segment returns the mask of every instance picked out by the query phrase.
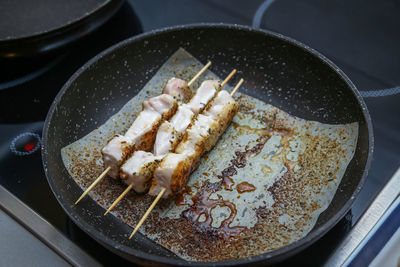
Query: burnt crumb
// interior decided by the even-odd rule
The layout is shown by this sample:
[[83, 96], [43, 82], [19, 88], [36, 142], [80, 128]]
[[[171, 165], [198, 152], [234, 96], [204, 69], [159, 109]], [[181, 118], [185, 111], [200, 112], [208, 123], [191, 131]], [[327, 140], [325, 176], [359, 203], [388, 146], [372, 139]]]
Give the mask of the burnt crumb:
[[246, 212], [247, 212], [247, 207], [243, 210], [242, 215], [242, 217], [244, 217]]
[[255, 198], [259, 199], [262, 199], [266, 196], [264, 194], [261, 194]]
[[236, 153], [235, 151], [236, 158], [235, 158], [230, 162], [234, 163], [232, 164], [238, 168], [244, 168], [246, 166], [247, 160], [247, 152], [241, 152], [237, 151]]
[[232, 176], [237, 174], [237, 172], [235, 168], [233, 167], [235, 166], [229, 166], [229, 167], [223, 170], [222, 172], [222, 176]]

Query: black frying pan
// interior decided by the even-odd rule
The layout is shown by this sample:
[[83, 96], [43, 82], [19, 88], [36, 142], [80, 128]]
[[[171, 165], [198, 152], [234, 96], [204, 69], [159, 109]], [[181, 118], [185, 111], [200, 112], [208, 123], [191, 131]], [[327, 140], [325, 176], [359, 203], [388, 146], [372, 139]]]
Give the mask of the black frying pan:
[[123, 0], [33, 0], [2, 0], [0, 11], [0, 58], [17, 58], [31, 56], [50, 52], [60, 48], [84, 36], [95, 29], [107, 20], [116, 12], [123, 2]]
[[[248, 28], [243, 26], [203, 24], [168, 28], [143, 34], [120, 43], [105, 51], [91, 60], [72, 76], [57, 96], [48, 114], [43, 131], [43, 146], [42, 153], [45, 171], [50, 185], [60, 204], [76, 224], [95, 239], [114, 252], [134, 262], [144, 264], [155, 263], [184, 265], [188, 263], [139, 234], [132, 241], [127, 238], [132, 229], [113, 216], [103, 216], [104, 210], [88, 197], [75, 207], [71, 206], [82, 192], [80, 188], [69, 175], [61, 160], [60, 149], [88, 133], [105, 121], [139, 91], [167, 58], [181, 46], [203, 62], [210, 60], [213, 62], [211, 69], [223, 78], [235, 67], [240, 71], [236, 76], [245, 78], [245, 93], [272, 104], [294, 115], [305, 119], [334, 124], [359, 122], [359, 133], [357, 147], [354, 158], [349, 165], [335, 196], [327, 210], [321, 214], [313, 230], [304, 238], [283, 248], [248, 259], [214, 263], [217, 265], [223, 265], [257, 263], [273, 263], [288, 257], [307, 247], [331, 229], [348, 211], [361, 189], [369, 169], [373, 148], [373, 140], [371, 120], [365, 104], [356, 88], [343, 72], [321, 54], [296, 41], [276, 33]], [[274, 88], [272, 95], [267, 95], [267, 90], [262, 88]], [[301, 95], [293, 93], [301, 88], [305, 89]], [[128, 61], [129, 68], [124, 67], [123, 61]], [[198, 266], [206, 263], [190, 263]], [[84, 118], [94, 118], [93, 122]], [[133, 89], [127, 90], [129, 84]], [[85, 114], [77, 112], [82, 109]], [[286, 64], [275, 64], [282, 61]], [[82, 127], [76, 128], [76, 123]]]

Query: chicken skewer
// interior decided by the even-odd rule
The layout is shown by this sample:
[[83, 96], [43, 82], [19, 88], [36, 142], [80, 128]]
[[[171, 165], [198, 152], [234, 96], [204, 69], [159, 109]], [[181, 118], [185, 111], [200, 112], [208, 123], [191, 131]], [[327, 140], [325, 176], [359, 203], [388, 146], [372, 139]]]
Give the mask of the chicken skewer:
[[204, 81], [188, 104], [181, 105], [178, 110], [169, 122], [165, 120], [159, 128], [154, 146], [154, 156], [151, 152], [137, 151], [121, 166], [120, 173], [121, 178], [128, 186], [118, 198], [113, 202], [104, 215], [110, 212], [132, 188], [137, 192], [144, 192], [148, 189], [149, 182], [153, 176], [153, 173], [158, 164], [168, 153], [174, 149], [181, 139], [186, 129], [192, 121], [195, 115], [200, 113], [209, 102], [214, 98], [217, 93], [233, 76], [237, 72], [234, 69], [220, 85], [216, 81], [210, 80]]
[[[126, 160], [120, 169], [120, 177], [128, 186], [118, 198], [111, 205], [104, 214], [105, 215], [111, 211], [123, 198], [132, 188], [137, 187], [134, 189], [138, 192], [145, 192], [145, 179], [152, 176], [152, 172], [161, 158], [163, 157], [159, 155], [153, 155], [152, 153], [139, 150], [134, 152], [132, 156]], [[186, 122], [190, 123], [191, 119], [195, 114], [192, 109], [188, 108], [191, 106], [199, 106], [192, 103], [196, 103], [198, 98], [205, 100], [206, 103], [213, 97], [216, 91], [217, 81], [205, 81], [196, 92], [196, 94], [188, 104], [180, 106], [172, 119], [177, 118], [178, 123]], [[159, 128], [156, 138], [156, 144], [160, 133], [166, 133], [167, 131], [173, 133], [174, 128], [167, 126], [171, 125], [166, 121], [164, 121]], [[169, 141], [173, 138], [166, 140], [168, 144], [173, 145]], [[200, 95], [204, 97], [195, 97]], [[181, 127], [183, 131], [185, 127]], [[156, 150], [156, 145], [153, 149]]]
[[129, 238], [130, 240], [139, 229], [159, 200], [163, 197], [170, 197], [182, 191], [190, 175], [198, 166], [202, 155], [211, 149], [228, 126], [238, 110], [238, 103], [231, 98], [243, 82], [242, 78], [230, 94], [225, 91], [220, 91], [211, 105], [204, 113], [199, 115], [197, 121], [193, 124], [191, 128], [186, 131], [184, 139], [178, 146], [175, 153], [170, 153], [164, 158], [155, 172], [151, 187], [149, 193], [151, 195], [158, 195], [136, 226]]
[[[100, 182], [107, 174], [114, 178], [118, 178], [119, 167], [126, 157], [138, 149], [145, 150], [150, 150], [154, 142], [155, 134], [163, 118], [167, 119], [175, 113], [177, 106], [175, 99], [179, 101], [184, 101], [191, 98], [191, 91], [189, 87], [206, 71], [211, 64], [209, 61], [188, 83], [180, 79], [174, 78], [169, 80], [161, 95], [144, 102], [142, 111], [124, 136], [117, 136], [110, 140], [102, 150], [105, 169], [101, 175], [85, 190], [75, 203], [75, 205], [92, 190], [94, 186]], [[148, 117], [152, 118], [153, 122], [149, 124]]]
[[75, 203], [76, 204], [107, 174], [115, 179], [118, 178], [118, 173], [119, 167], [126, 157], [134, 151], [138, 149], [149, 150], [152, 144], [151, 142], [159, 125], [163, 119], [167, 119], [173, 115], [178, 107], [177, 103], [172, 96], [163, 93], [162, 95], [155, 97], [143, 102], [143, 108], [136, 119], [128, 130], [125, 135], [117, 135], [108, 142], [102, 150], [104, 165], [106, 168], [104, 172], [95, 181], [81, 196]]
[[229, 125], [231, 121], [237, 112], [238, 108], [238, 104], [227, 91], [219, 91], [219, 93], [209, 107], [201, 114], [200, 114], [195, 122], [186, 132], [182, 142], [177, 147], [174, 153], [170, 153], [161, 161], [154, 174], [149, 194], [153, 196], [157, 196], [162, 188], [168, 188], [162, 198], [167, 198], [177, 194], [183, 189], [187, 181], [181, 177], [188, 178], [191, 172], [197, 169], [202, 155], [212, 149], [221, 135]]
[[[102, 150], [103, 158], [105, 167], [111, 166], [111, 169], [108, 175], [114, 178], [119, 178], [119, 169], [122, 164], [134, 151], [139, 150], [149, 151], [153, 146], [158, 128], [163, 120], [167, 120], [174, 114], [176, 110], [172, 112], [165, 108], [165, 103], [161, 103], [155, 102], [151, 107], [151, 109], [147, 112], [142, 111], [128, 130], [123, 138], [119, 136], [111, 140]], [[190, 99], [192, 94], [189, 86], [207, 69], [210, 64], [207, 64], [199, 73], [195, 75], [191, 81], [187, 84], [182, 79], [173, 78], [169, 80], [162, 95], [154, 98], [153, 99], [169, 96], [179, 99]], [[146, 102], [145, 100], [144, 107], [145, 107]]]

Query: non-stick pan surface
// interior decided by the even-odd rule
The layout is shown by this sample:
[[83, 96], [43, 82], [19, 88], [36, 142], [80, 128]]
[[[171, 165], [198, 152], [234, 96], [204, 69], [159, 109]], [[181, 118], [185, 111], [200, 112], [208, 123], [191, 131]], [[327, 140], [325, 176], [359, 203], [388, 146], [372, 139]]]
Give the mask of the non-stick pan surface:
[[[60, 149], [88, 133], [103, 123], [140, 90], [166, 59], [181, 46], [203, 62], [213, 60], [212, 71], [223, 77], [235, 67], [240, 71], [236, 78], [243, 77], [245, 81], [243, 92], [276, 106], [291, 114], [305, 119], [334, 124], [355, 122], [359, 122], [359, 133], [357, 147], [354, 158], [349, 165], [335, 196], [327, 210], [321, 214], [314, 228], [305, 238], [280, 249], [248, 259], [214, 263], [220, 265], [277, 262], [303, 249], [318, 239], [330, 229], [347, 213], [362, 187], [370, 165], [373, 143], [371, 121], [365, 104], [356, 88], [341, 70], [319, 53], [294, 40], [272, 32], [257, 30], [242, 26], [206, 24], [168, 28], [147, 33], [122, 42], [105, 51], [91, 60], [72, 76], [57, 96], [47, 116], [43, 133], [43, 147], [42, 152], [45, 171], [50, 185], [60, 204], [76, 224], [94, 238], [113, 251], [129, 260], [143, 264], [152, 262], [184, 265], [188, 263], [139, 234], [131, 241], [126, 236], [132, 229], [113, 216], [103, 216], [104, 210], [89, 197], [85, 198], [78, 206], [73, 206], [74, 201], [78, 198], [82, 191], [65, 169], [60, 155]], [[273, 88], [273, 93], [267, 93], [267, 89]], [[80, 125], [79, 129], [73, 125]]]

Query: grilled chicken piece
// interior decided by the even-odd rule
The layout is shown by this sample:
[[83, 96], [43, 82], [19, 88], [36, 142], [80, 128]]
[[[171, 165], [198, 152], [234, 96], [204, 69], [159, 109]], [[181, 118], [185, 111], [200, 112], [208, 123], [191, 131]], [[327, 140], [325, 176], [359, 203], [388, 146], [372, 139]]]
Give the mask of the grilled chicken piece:
[[184, 80], [177, 78], [174, 77], [169, 80], [163, 91], [164, 94], [167, 94], [173, 96], [178, 102], [185, 103], [189, 101], [192, 97], [192, 92], [188, 85]]
[[103, 159], [105, 168], [111, 167], [111, 169], [108, 173], [108, 175], [114, 178], [118, 178], [119, 168], [126, 158], [132, 154], [136, 150], [143, 150], [147, 151], [151, 149], [159, 126], [163, 120], [171, 117], [175, 112], [177, 108], [177, 104], [171, 95], [162, 94], [162, 95], [152, 98], [147, 101], [144, 101], [142, 110], [124, 136], [119, 135], [111, 139], [102, 150]]
[[165, 94], [150, 99], [143, 102], [143, 109], [125, 135], [118, 135], [111, 139], [102, 150], [104, 164], [104, 168], [111, 167], [108, 175], [114, 178], [118, 178], [120, 166], [134, 151], [139, 150], [149, 151], [153, 145], [158, 128], [162, 121], [170, 118], [175, 112], [177, 108], [177, 104], [174, 98], [181, 100], [184, 99], [191, 99], [192, 93], [189, 89], [184, 81], [176, 78], [171, 78], [164, 89]]
[[207, 110], [200, 114], [195, 122], [186, 132], [181, 142], [177, 147], [174, 153], [169, 153], [160, 163], [154, 172], [154, 175], [149, 194], [156, 197], [163, 188], [167, 188], [162, 197], [165, 198], [171, 197], [181, 192], [187, 182], [190, 175], [198, 166], [202, 155], [214, 147], [217, 141], [229, 125], [238, 110], [238, 105], [227, 91], [220, 91]]
[[133, 183], [138, 191], [141, 192], [145, 191], [147, 184], [141, 182], [142, 180], [152, 176], [155, 169], [162, 158], [162, 157], [158, 156], [158, 157], [149, 152], [141, 151], [136, 151], [130, 159], [122, 165], [120, 172], [120, 176], [123, 181], [128, 184]]
[[[185, 131], [193, 119], [195, 115], [202, 111], [206, 105], [210, 102], [215, 95], [219, 86], [219, 82], [214, 80], [207, 80], [209, 81], [204, 81], [188, 104], [181, 105], [170, 121], [164, 121], [159, 128], [154, 146], [153, 163], [148, 160], [142, 160], [141, 157], [142, 153], [138, 151], [134, 152], [132, 156], [126, 160], [120, 170], [120, 176], [126, 184], [131, 184], [133, 181], [133, 189], [137, 192], [145, 192], [148, 188], [153, 174], [152, 172], [164, 156], [175, 148], [180, 141]], [[143, 166], [140, 168], [140, 163]]]
[[207, 80], [202, 83], [189, 103], [185, 105], [181, 105], [175, 115], [171, 118], [170, 122], [164, 122], [160, 129], [157, 134], [156, 140], [154, 146], [154, 155], [164, 155], [173, 150], [177, 144], [180, 140], [183, 134], [189, 125], [192, 121], [195, 115], [200, 113], [210, 101], [214, 98], [218, 88], [219, 82], [215, 80]]

